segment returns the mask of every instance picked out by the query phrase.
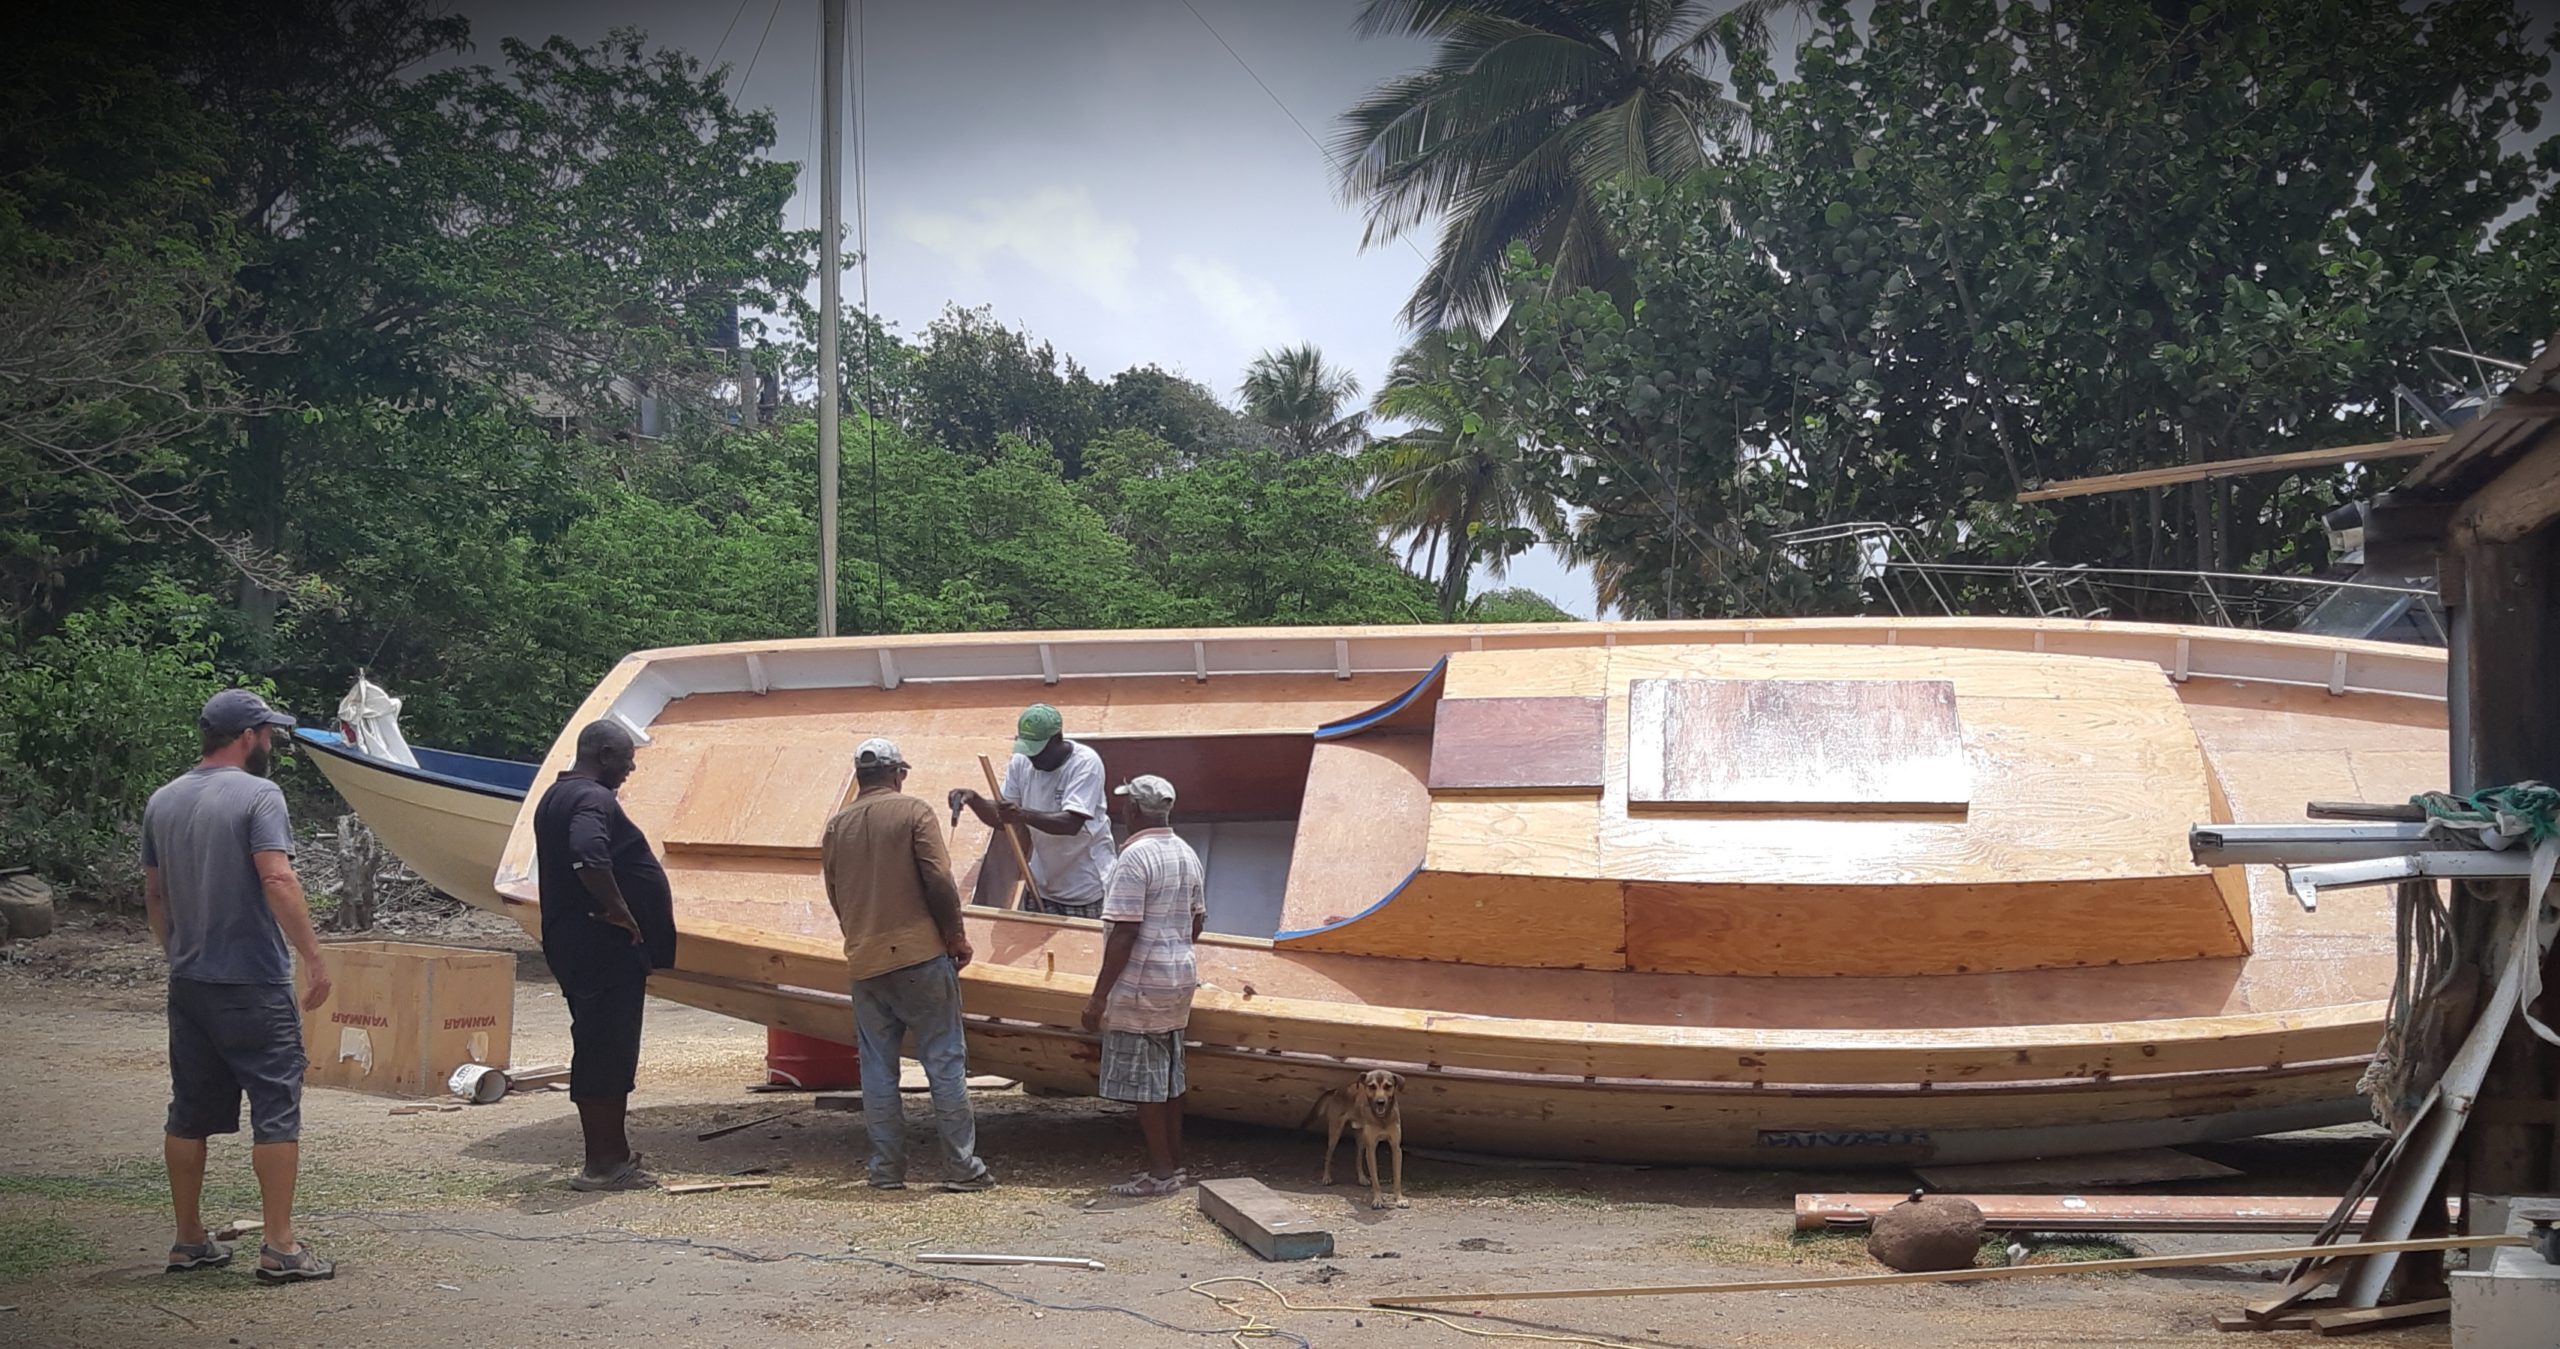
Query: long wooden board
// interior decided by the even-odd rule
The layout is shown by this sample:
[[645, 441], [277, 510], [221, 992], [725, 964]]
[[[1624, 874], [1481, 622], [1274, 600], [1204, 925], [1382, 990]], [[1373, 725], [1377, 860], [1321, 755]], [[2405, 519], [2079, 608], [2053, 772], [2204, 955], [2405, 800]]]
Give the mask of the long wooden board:
[[[1995, 1231], [2156, 1232], [2317, 1232], [2337, 1209], [2337, 1199], [2320, 1196], [2202, 1195], [2017, 1195], [1945, 1191], [1971, 1201], [1982, 1210], [1986, 1229]], [[1904, 1193], [1799, 1193], [1794, 1200], [1794, 1227], [1800, 1231], [1865, 1228], [1874, 1214], [1906, 1200]], [[2347, 1229], [2359, 1232], [2372, 1212], [2371, 1199], [2358, 1208]], [[2459, 1201], [2448, 1201], [2448, 1213], [2459, 1219]]]
[[1982, 1281], [2285, 1261], [2314, 1257], [2332, 1258], [2529, 1244], [2525, 1237], [2483, 1235], [2320, 1246], [2296, 1246], [2046, 1264], [1983, 1267], [1971, 1269], [1681, 1285], [1498, 1291], [1412, 1295], [1373, 1299], [1370, 1305], [1389, 1309], [1462, 1303], [1711, 1294]]
[[2060, 481], [2018, 494], [2016, 501], [2026, 503], [2248, 475], [2338, 466], [2352, 462], [2367, 462], [2422, 456], [2446, 444], [2450, 437], [2434, 436], [2203, 462]]

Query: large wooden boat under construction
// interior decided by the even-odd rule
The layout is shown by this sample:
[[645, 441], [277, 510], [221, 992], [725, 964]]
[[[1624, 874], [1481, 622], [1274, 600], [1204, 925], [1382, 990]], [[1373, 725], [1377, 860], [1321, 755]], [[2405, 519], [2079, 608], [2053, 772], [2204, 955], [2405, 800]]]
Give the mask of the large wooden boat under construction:
[[[2299, 820], [2311, 799], [2397, 800], [2444, 782], [2444, 657], [2428, 649], [2242, 631], [2078, 622], [1843, 620], [991, 635], [792, 641], [640, 652], [613, 669], [563, 731], [535, 785], [565, 767], [577, 725], [612, 716], [646, 739], [622, 799], [666, 855], [682, 938], [659, 995], [757, 1022], [850, 1041], [845, 965], [815, 869], [821, 824], [851, 790], [852, 749], [866, 736], [892, 736], [917, 766], [907, 788], [931, 800], [983, 780], [978, 755], [1003, 755], [1018, 709], [1046, 700], [1117, 778], [1157, 772], [1181, 789], [1180, 825], [1207, 860], [1211, 934], [1203, 944], [1188, 1098], [1193, 1113], [1288, 1126], [1352, 1067], [1402, 1071], [1409, 1137], [1460, 1149], [1667, 1162], [1822, 1165], [1988, 1160], [2202, 1140], [2354, 1120], [2394, 967], [2387, 891], [2348, 892], [2306, 914], [2275, 877], [2195, 866], [2185, 840], [2198, 822]], [[1092, 1090], [1097, 1046], [1079, 1027], [1102, 943], [1092, 922], [974, 907], [965, 993], [973, 1068], [1068, 1092]], [[530, 925], [535, 898], [529, 809], [509, 836], [494, 889]], [[969, 818], [952, 839], [966, 891], [1009, 857]]]

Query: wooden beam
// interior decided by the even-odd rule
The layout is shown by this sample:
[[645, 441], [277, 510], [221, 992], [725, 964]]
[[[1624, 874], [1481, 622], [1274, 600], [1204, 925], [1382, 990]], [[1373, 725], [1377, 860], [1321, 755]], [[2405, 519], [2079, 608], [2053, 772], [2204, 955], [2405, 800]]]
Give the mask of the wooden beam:
[[[1976, 1194], [1943, 1190], [1971, 1201], [1982, 1211], [1986, 1231], [2168, 1232], [2318, 1232], [2338, 1206], [2334, 1198], [2318, 1196], [2192, 1195]], [[1799, 1193], [1794, 1200], [1794, 1228], [1799, 1231], [1864, 1229], [1874, 1214], [1906, 1200], [1903, 1193]], [[2349, 1230], [2360, 1230], [2373, 1208], [2367, 1199], [2350, 1219]]]
[[1470, 1302], [1517, 1301], [1733, 1293], [1973, 1281], [2285, 1261], [2312, 1258], [2331, 1260], [2367, 1255], [2530, 1244], [2524, 1236], [2501, 1235], [2413, 1239], [2403, 1241], [2300, 1246], [2034, 1265], [1996, 1266], [1970, 1269], [1685, 1285], [1501, 1291], [1414, 1295], [1371, 1299], [1370, 1306], [1391, 1309]]
[[2162, 486], [2229, 477], [2330, 467], [2348, 463], [2423, 456], [2444, 445], [2449, 437], [2433, 436], [2181, 465], [2060, 481], [2018, 494], [2016, 501], [2025, 503]]
[[1334, 1239], [1303, 1206], [1275, 1192], [1256, 1179], [1236, 1177], [1201, 1182], [1195, 1190], [1199, 1209], [1267, 1262], [1317, 1258], [1334, 1253]]

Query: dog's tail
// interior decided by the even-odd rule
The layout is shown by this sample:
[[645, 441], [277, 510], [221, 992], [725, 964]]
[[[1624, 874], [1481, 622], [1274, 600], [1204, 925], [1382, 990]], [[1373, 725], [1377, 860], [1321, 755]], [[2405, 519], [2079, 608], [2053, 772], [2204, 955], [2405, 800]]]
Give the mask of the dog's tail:
[[1315, 1121], [1322, 1110], [1325, 1102], [1333, 1093], [1330, 1089], [1318, 1096], [1306, 1114], [1295, 1127], [1295, 1131], [1302, 1131]]

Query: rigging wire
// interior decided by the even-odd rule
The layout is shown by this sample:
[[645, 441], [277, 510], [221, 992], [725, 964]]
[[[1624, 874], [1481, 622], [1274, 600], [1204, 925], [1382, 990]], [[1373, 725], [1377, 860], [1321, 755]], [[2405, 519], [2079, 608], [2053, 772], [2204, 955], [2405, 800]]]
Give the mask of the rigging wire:
[[740, 0], [730, 22], [705, 67], [716, 68], [720, 57], [744, 12], [752, 0]]
[[[1183, 5], [1218, 44], [1265, 94], [1337, 174], [1344, 171], [1344, 164], [1306, 125], [1190, 0], [1180, 0]], [[1429, 261], [1409, 237], [1401, 234], [1397, 238], [1429, 268]]]
[[768, 18], [753, 54], [738, 82], [737, 92], [742, 95], [770, 35], [775, 19], [778, 15], [781, 0], [775, 0], [769, 11]]
[[853, 29], [855, 78], [853, 88], [853, 136], [858, 290], [863, 322], [863, 354], [865, 366], [865, 422], [869, 456], [870, 530], [874, 545], [875, 579], [875, 632], [886, 634], [890, 629], [886, 603], [885, 541], [880, 522], [880, 470], [877, 437], [879, 415], [878, 371], [874, 342], [879, 325], [872, 311], [869, 278], [871, 257], [867, 229], [867, 39], [864, 0], [855, 0]]

